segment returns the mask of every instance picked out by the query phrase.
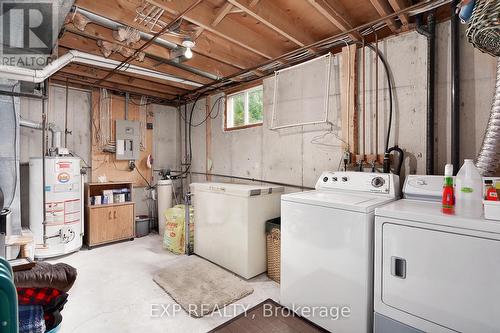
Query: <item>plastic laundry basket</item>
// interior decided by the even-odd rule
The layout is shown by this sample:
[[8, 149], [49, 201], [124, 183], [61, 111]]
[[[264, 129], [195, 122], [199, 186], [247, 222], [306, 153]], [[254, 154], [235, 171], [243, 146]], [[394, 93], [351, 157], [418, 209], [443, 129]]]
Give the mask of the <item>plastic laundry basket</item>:
[[280, 218], [277, 218], [266, 221], [266, 241], [267, 263], [267, 275], [273, 280], [278, 283], [280, 283], [280, 258], [281, 244], [280, 240], [281, 236], [280, 225]]

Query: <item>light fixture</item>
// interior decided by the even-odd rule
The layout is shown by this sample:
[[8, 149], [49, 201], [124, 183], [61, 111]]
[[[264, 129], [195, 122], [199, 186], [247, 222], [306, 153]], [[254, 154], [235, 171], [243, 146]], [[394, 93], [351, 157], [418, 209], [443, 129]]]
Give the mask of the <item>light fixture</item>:
[[195, 46], [195, 42], [189, 37], [185, 37], [182, 42], [182, 46], [186, 48], [184, 55], [187, 59], [191, 59], [193, 56], [192, 50], [191, 49]]
[[188, 47], [188, 49], [187, 47], [184, 53], [184, 55], [187, 59], [191, 59], [193, 56], [193, 52], [192, 54], [191, 48]]

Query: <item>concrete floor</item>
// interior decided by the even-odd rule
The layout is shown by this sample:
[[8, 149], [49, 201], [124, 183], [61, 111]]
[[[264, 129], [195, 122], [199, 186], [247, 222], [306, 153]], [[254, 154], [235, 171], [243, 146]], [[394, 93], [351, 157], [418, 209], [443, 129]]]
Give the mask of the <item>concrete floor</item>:
[[[188, 333], [205, 332], [219, 325], [238, 313], [243, 312], [244, 307], [251, 307], [268, 298], [279, 300], [279, 285], [268, 279], [264, 274], [248, 281], [254, 289], [253, 293], [237, 302], [235, 306], [226, 307], [227, 312], [196, 319], [189, 316], [182, 310], [171, 316], [158, 316], [162, 309], [176, 304], [152, 279], [154, 273], [165, 266], [165, 263], [175, 260], [183, 260], [186, 256], [176, 256], [162, 249], [160, 237], [156, 234], [129, 241], [81, 251], [49, 262], [64, 262], [78, 269], [78, 278], [69, 293], [68, 303], [62, 313], [63, 319], [60, 333], [117, 332], [135, 332]], [[152, 308], [156, 309], [152, 317]]]

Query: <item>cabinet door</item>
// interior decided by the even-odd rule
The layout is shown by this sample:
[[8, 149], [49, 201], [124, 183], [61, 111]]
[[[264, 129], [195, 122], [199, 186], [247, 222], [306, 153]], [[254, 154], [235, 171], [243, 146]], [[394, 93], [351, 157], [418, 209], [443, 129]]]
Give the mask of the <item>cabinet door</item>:
[[90, 227], [88, 231], [89, 233], [88, 237], [90, 245], [97, 244], [104, 242], [108, 239], [108, 231], [109, 227], [108, 225], [112, 223], [113, 216], [111, 208], [103, 207], [101, 208], [94, 208], [90, 209], [89, 215], [89, 219]]
[[112, 214], [113, 220], [108, 231], [111, 239], [119, 239], [130, 238], [134, 237], [134, 212], [133, 205], [124, 205], [112, 208]]

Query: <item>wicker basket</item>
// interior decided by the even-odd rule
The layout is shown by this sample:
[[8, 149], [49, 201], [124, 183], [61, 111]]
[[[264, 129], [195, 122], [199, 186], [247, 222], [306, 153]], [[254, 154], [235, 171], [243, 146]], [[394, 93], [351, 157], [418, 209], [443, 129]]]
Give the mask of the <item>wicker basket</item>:
[[500, 0], [476, 0], [474, 10], [466, 32], [469, 42], [482, 51], [496, 57], [500, 56]]
[[280, 229], [276, 228], [272, 228], [266, 235], [267, 259], [267, 274], [269, 278], [280, 284], [280, 250], [281, 252], [280, 240], [281, 234]]

